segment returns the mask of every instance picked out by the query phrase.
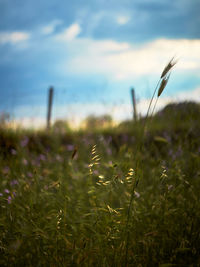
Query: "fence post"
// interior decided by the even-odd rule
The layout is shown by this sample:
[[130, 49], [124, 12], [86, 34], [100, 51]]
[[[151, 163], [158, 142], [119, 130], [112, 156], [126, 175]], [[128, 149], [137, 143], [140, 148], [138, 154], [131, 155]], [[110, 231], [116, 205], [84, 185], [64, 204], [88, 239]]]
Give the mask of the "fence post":
[[53, 94], [53, 87], [51, 87], [48, 92], [48, 103], [47, 118], [47, 129], [51, 128], [50, 127], [51, 120], [52, 108]]
[[135, 122], [137, 119], [137, 113], [136, 104], [135, 91], [133, 87], [131, 90], [131, 94], [133, 109], [133, 118]]

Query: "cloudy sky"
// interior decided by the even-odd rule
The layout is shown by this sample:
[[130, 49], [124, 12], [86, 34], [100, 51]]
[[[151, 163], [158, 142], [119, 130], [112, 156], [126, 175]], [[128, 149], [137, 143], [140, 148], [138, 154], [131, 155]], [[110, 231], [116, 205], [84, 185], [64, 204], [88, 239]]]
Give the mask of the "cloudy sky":
[[174, 69], [169, 82], [160, 102], [160, 107], [171, 100], [200, 100], [200, 0], [194, 0], [102, 0], [75, 0], [71, 1], [41, 0], [0, 0], [0, 102], [0, 111], [6, 111], [16, 118], [22, 118], [25, 122], [29, 118], [45, 118], [46, 114], [47, 90], [51, 84], [55, 89], [54, 106], [53, 113], [54, 117], [82, 118], [90, 113], [97, 114], [111, 112], [116, 119], [131, 117], [130, 87], [135, 87], [139, 112], [144, 113], [149, 99], [164, 67], [173, 56], [177, 58], [178, 62]]

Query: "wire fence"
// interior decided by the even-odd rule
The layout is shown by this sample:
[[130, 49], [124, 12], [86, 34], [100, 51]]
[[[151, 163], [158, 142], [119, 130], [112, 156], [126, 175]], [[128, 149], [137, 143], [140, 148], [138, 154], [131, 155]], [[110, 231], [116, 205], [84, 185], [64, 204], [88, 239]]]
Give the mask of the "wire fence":
[[[51, 115], [49, 119], [51, 124], [58, 120], [68, 121], [73, 127], [78, 127], [84, 119], [91, 115], [96, 117], [105, 115], [106, 114], [111, 116], [116, 123], [125, 120], [136, 119], [141, 116], [145, 115], [149, 104], [149, 97], [141, 99], [137, 90], [129, 88], [125, 91], [123, 100], [119, 98], [111, 99], [107, 99], [105, 92], [101, 94], [97, 94], [92, 91], [82, 92], [64, 87], [55, 86], [54, 88], [52, 100]], [[48, 103], [48, 96], [49, 88], [47, 88], [35, 93], [30, 93], [30, 91], [22, 92], [18, 89], [13, 90], [12, 92], [8, 92], [4, 98], [0, 101], [0, 123], [2, 124], [6, 121], [10, 121], [17, 125], [34, 128], [44, 127], [47, 125]], [[200, 90], [196, 90], [193, 95], [188, 92], [178, 95], [175, 97], [162, 97], [158, 102], [156, 111], [162, 108], [169, 103], [183, 101], [187, 98], [188, 101], [197, 101], [200, 97]]]
[[[29, 92], [23, 93], [18, 90], [16, 90], [8, 94], [5, 100], [0, 106], [1, 121], [9, 119], [16, 124], [19, 124], [25, 127], [37, 127], [46, 126], [49, 120], [49, 124], [51, 124], [58, 120], [65, 120], [77, 127], [83, 120], [89, 116], [102, 116], [106, 114], [111, 116], [115, 121], [119, 121], [132, 118], [132, 108], [131, 97], [127, 103], [124, 99], [107, 100], [102, 95], [100, 99], [94, 96], [92, 92], [82, 97], [78, 91], [69, 90], [68, 88], [59, 87], [55, 87], [52, 96], [52, 103], [49, 112], [48, 101], [49, 103], [49, 88], [47, 88], [38, 94], [30, 94]], [[47, 115], [50, 111], [49, 117]]]

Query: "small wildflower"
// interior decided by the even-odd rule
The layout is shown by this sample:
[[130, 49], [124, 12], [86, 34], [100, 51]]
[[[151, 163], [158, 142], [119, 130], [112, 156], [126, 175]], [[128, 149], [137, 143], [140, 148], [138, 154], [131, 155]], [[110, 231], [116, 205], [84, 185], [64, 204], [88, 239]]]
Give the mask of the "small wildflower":
[[17, 153], [17, 151], [16, 150], [12, 148], [11, 150], [11, 154], [14, 155], [18, 154]]
[[20, 143], [21, 147], [23, 147], [27, 146], [28, 142], [29, 142], [29, 138], [28, 137], [24, 137], [26, 138], [22, 139]]
[[69, 144], [66, 146], [68, 152], [69, 151], [73, 151], [75, 149], [74, 145], [70, 144]]
[[11, 186], [18, 185], [19, 184], [17, 180], [15, 179], [11, 181], [10, 184]]
[[11, 192], [7, 189], [5, 189], [4, 192], [8, 194]]
[[46, 156], [42, 154], [39, 155], [39, 160], [44, 161], [46, 160]]
[[114, 164], [112, 163], [114, 162], [110, 161], [109, 160], [108, 165], [112, 166]]
[[27, 159], [24, 158], [23, 160], [22, 158], [22, 162], [25, 166], [29, 164], [28, 163]]
[[3, 196], [2, 192], [1, 194], [0, 192], [0, 196]]
[[173, 185], [168, 185], [168, 190], [171, 191], [169, 190], [173, 189]]
[[134, 195], [138, 198], [140, 197], [140, 194], [138, 192], [134, 191]]
[[32, 176], [34, 175], [30, 172], [27, 172], [27, 176], [30, 178], [34, 177]]

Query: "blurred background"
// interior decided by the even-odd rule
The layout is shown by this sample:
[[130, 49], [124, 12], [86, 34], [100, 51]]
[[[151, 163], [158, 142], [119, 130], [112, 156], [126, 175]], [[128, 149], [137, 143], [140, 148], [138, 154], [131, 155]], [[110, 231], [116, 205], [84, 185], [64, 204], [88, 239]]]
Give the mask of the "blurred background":
[[134, 87], [138, 114], [142, 115], [146, 113], [149, 102], [162, 70], [172, 57], [178, 59], [166, 88], [158, 102], [157, 109], [161, 109], [168, 103], [180, 101], [200, 101], [200, 19], [199, 15], [200, 1], [196, 0], [179, 0], [175, 1], [165, 0], [161, 1], [157, 0], [89, 0], [85, 2], [80, 0], [68, 1], [45, 0], [41, 1], [23, 0], [0, 0], [0, 108], [1, 120], [9, 119], [25, 127], [40, 127], [46, 124], [48, 96], [48, 91], [51, 85], [54, 89], [52, 111], [52, 121], [61, 120], [67, 120], [73, 127], [78, 127], [85, 118], [91, 115], [98, 116], [109, 114], [116, 123], [127, 119], [131, 119], [133, 115], [130, 89]]

